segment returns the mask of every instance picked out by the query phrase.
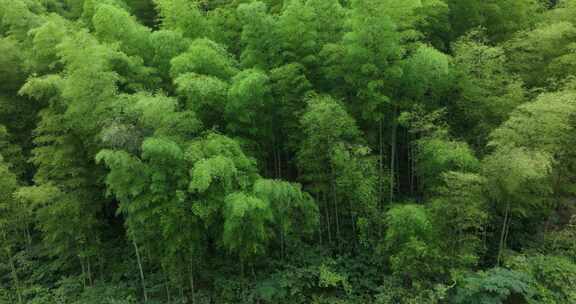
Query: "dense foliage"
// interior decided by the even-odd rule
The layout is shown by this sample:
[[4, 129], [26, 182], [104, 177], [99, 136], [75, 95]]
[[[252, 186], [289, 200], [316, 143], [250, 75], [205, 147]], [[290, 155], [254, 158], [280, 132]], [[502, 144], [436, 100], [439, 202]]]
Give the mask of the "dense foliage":
[[576, 304], [576, 0], [0, 0], [0, 303], [95, 303], [112, 304], [143, 303], [328, 303], [341, 304], [432, 303], [477, 304], [519, 303]]

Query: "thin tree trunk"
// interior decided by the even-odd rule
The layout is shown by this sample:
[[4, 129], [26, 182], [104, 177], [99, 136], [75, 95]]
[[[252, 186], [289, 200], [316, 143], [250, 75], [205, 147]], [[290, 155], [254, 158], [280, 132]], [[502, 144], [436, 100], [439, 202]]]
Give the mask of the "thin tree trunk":
[[286, 172], [284, 173], [287, 178], [290, 179], [292, 175], [292, 172], [290, 162], [290, 156], [287, 148], [286, 147], [283, 151], [285, 164], [286, 164]]
[[381, 119], [379, 123], [379, 202], [378, 200], [380, 211], [384, 210], [383, 209], [384, 193], [384, 183], [383, 179], [384, 169], [384, 148], [383, 131], [384, 133], [383, 119]]
[[331, 190], [331, 195], [334, 206], [335, 215], [336, 231], [336, 243], [339, 249], [340, 243], [340, 236], [339, 211], [336, 192], [335, 187], [335, 177], [334, 170], [335, 169], [331, 168], [331, 180], [330, 184]]
[[277, 147], [277, 152], [276, 150], [277, 156], [277, 177], [280, 179], [282, 179], [282, 154], [280, 148]]
[[144, 250], [146, 254], [147, 259], [148, 257], [148, 261], [152, 261], [153, 260], [152, 257], [150, 246], [146, 246], [145, 245]]
[[23, 303], [22, 296], [20, 288], [20, 283], [15, 265], [12, 257], [10, 252], [9, 251], [9, 256], [8, 258], [11, 270], [15, 288], [18, 300], [18, 303], [21, 304]]
[[142, 264], [139, 250], [138, 246], [136, 242], [133, 237], [132, 241], [136, 256], [139, 270], [140, 277], [143, 290], [144, 301], [148, 303], [148, 298], [145, 280]]
[[327, 227], [328, 237], [328, 243], [331, 244], [332, 244], [331, 224], [330, 215], [330, 206], [329, 201], [326, 197], [326, 195], [327, 194], [323, 193], [323, 200], [325, 207], [325, 214]]
[[284, 224], [282, 223], [281, 231], [280, 235], [281, 239], [281, 259], [284, 260], [285, 256], [285, 233]]
[[395, 184], [396, 180], [396, 149], [397, 133], [396, 106], [394, 112], [392, 132], [391, 148], [390, 157], [390, 173], [391, 171], [389, 188], [390, 194], [390, 202], [394, 201]]
[[86, 275], [85, 266], [82, 258], [79, 254], [78, 257], [81, 265], [82, 277], [83, 287], [85, 288], [87, 287], [86, 282]]
[[339, 212], [338, 203], [335, 198], [333, 201], [335, 209], [335, 214], [336, 232], [336, 244], [338, 247], [339, 249], [340, 245], [340, 231], [339, 216]]
[[[252, 276], [253, 282], [257, 282], [255, 270], [254, 264], [256, 263], [252, 262], [251, 265]], [[256, 304], [260, 304], [260, 300], [259, 297], [256, 297]]]
[[410, 135], [408, 139], [409, 159], [410, 157], [409, 162], [410, 167], [409, 171], [410, 177], [409, 176], [410, 184], [410, 191], [411, 195], [414, 195], [415, 191], [414, 182], [415, 184], [415, 159], [414, 146], [411, 142], [411, 140]]
[[190, 278], [191, 296], [192, 304], [195, 304], [195, 286], [194, 281], [193, 266], [193, 262], [191, 258], [190, 265]]
[[165, 282], [166, 295], [168, 303], [171, 303], [171, 297], [169, 281], [170, 282], [169, 276], [163, 264], [161, 264], [161, 266], [162, 272], [164, 276]]
[[87, 270], [88, 280], [89, 286], [93, 286], [93, 283], [91, 269], [91, 264], [90, 259], [91, 258], [87, 257]]
[[506, 229], [504, 237], [504, 243], [505, 247], [506, 247], [508, 243], [508, 239], [511, 223], [511, 217], [509, 214], [508, 219], [508, 221], [506, 227]]
[[482, 234], [483, 244], [483, 249], [487, 248], [487, 234], [488, 226], [488, 222], [485, 222]]
[[274, 178], [279, 178], [278, 171], [279, 173], [278, 166], [278, 157], [276, 140], [275, 136], [273, 136], [272, 143], [272, 170], [273, 174]]
[[316, 196], [315, 199], [318, 205], [319, 211], [319, 223], [318, 228], [319, 238], [319, 242], [322, 246], [323, 243], [322, 230], [322, 216], [321, 207], [321, 203], [319, 199], [320, 198]]
[[[378, 208], [380, 212], [383, 212], [384, 208], [384, 161], [384, 122], [382, 117], [379, 122], [379, 129], [378, 133], [379, 141], [379, 172], [378, 176], [379, 180], [378, 187]], [[382, 225], [378, 225], [378, 234], [381, 238], [383, 235], [383, 229]]]
[[103, 272], [104, 266], [104, 259], [100, 253], [98, 255], [99, 264], [99, 268], [100, 280], [103, 281], [104, 279], [104, 270]]
[[29, 225], [25, 225], [25, 229], [26, 237], [29, 250], [30, 249], [32, 245], [32, 240], [30, 230], [28, 226]]
[[355, 242], [357, 238], [356, 225], [353, 211], [352, 210], [352, 204], [350, 204], [350, 217], [352, 229], [353, 235], [353, 239], [352, 237], [353, 242]]
[[500, 265], [505, 245], [505, 236], [507, 228], [507, 224], [509, 216], [510, 203], [508, 201], [507, 204], [505, 212], [505, 217], [503, 222], [500, 240], [498, 256], [497, 261], [497, 265]]
[[[253, 262], [251, 266], [253, 278], [253, 282], [257, 282], [256, 274], [254, 265], [255, 263]], [[260, 304], [260, 299], [257, 295], [256, 300], [256, 304]]]

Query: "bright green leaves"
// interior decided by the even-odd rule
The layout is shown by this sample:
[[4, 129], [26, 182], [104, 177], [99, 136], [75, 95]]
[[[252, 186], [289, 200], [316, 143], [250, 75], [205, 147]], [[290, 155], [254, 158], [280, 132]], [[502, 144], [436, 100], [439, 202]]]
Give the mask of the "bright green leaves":
[[[158, 263], [170, 270], [170, 277], [181, 280], [188, 275], [193, 275], [185, 268], [177, 265], [188, 265], [193, 257], [200, 252], [203, 247], [199, 220], [192, 211], [186, 188], [188, 181], [185, 156], [184, 152], [177, 143], [165, 138], [148, 137], [143, 141], [139, 158], [123, 151], [102, 150], [96, 157], [97, 161], [104, 161], [110, 171], [106, 179], [109, 190], [113, 193], [120, 202], [119, 211], [125, 214], [128, 237], [132, 240], [137, 256], [139, 253], [138, 244], [150, 251], [151, 262]], [[140, 272], [142, 266], [138, 257]]]
[[194, 165], [191, 171], [192, 178], [189, 189], [201, 193], [205, 193], [212, 185], [211, 189], [223, 187], [224, 194], [235, 191], [248, 189], [256, 178], [257, 176], [255, 161], [243, 153], [238, 143], [230, 138], [221, 135], [213, 134], [209, 134], [204, 138], [193, 142], [190, 146], [187, 152], [187, 159]]
[[482, 252], [481, 239], [488, 221], [488, 205], [485, 196], [486, 179], [478, 173], [481, 171], [481, 161], [477, 159], [473, 150], [465, 143], [450, 137], [446, 127], [439, 118], [443, 115], [443, 111], [426, 114], [417, 111], [412, 113], [405, 113], [400, 117], [403, 123], [410, 122], [409, 127], [412, 134], [420, 138], [413, 142], [414, 146], [415, 173], [418, 177], [421, 194], [428, 202], [426, 210], [433, 227], [436, 250], [444, 252], [445, 259], [435, 261], [445, 274], [452, 271], [462, 270], [477, 264]]
[[[167, 138], [149, 137], [142, 142], [140, 158], [123, 151], [102, 150], [96, 157], [97, 162], [103, 161], [110, 170], [106, 178], [106, 182], [110, 191], [120, 202], [119, 211], [125, 214], [129, 236], [135, 244], [140, 243], [154, 253], [154, 259], [173, 269], [178, 269], [176, 265], [188, 262], [193, 250], [203, 247], [199, 244], [201, 238], [200, 233], [195, 230], [198, 225], [198, 219], [194, 217], [189, 204], [186, 189], [188, 182], [185, 154], [181, 147], [175, 142]], [[180, 233], [183, 228], [187, 229], [188, 233]], [[186, 270], [179, 269], [176, 273], [180, 274]], [[181, 254], [175, 254], [179, 249]]]
[[568, 259], [562, 257], [538, 255], [530, 256], [519, 255], [510, 259], [509, 263], [511, 268], [515, 270], [531, 276], [534, 290], [536, 291], [536, 295], [531, 299], [530, 303], [568, 303], [576, 301], [576, 265]]
[[174, 202], [179, 202], [184, 199], [184, 190], [188, 182], [188, 176], [185, 163], [184, 151], [174, 142], [167, 139], [157, 138], [152, 137], [145, 140], [142, 144], [142, 153], [141, 157], [142, 161], [148, 164], [150, 175], [150, 185], [149, 192], [165, 203]]
[[549, 154], [520, 147], [509, 147], [504, 146], [486, 158], [483, 167], [484, 175], [488, 178], [487, 189], [490, 198], [495, 207], [503, 216], [498, 258], [498, 263], [503, 256], [511, 223], [512, 217], [531, 218], [547, 217], [553, 209], [554, 200], [549, 200], [554, 191], [552, 179], [553, 160]]
[[[0, 290], [25, 291], [23, 301], [50, 302], [43, 294], [69, 293], [71, 289], [99, 294], [103, 284], [126, 280], [126, 294], [134, 293], [134, 278], [140, 277], [144, 298], [133, 297], [132, 302], [163, 302], [222, 303], [267, 302], [289, 303], [512, 302], [521, 295], [531, 302], [574, 302], [573, 265], [555, 255], [574, 255], [574, 205], [576, 162], [576, 129], [575, 54], [574, 0], [562, 1], [547, 11], [538, 12], [540, 0], [233, 0], [0, 0], [0, 125], [0, 188]], [[240, 279], [232, 272], [238, 261], [252, 265], [253, 275]], [[21, 284], [4, 274], [13, 255]], [[69, 287], [75, 279], [58, 280], [58, 276], [77, 276], [81, 270], [86, 286]], [[505, 257], [512, 250], [527, 258], [511, 261]], [[526, 255], [539, 248], [547, 251], [548, 257]], [[495, 262], [514, 270], [486, 270]], [[83, 302], [80, 296], [60, 302]]]
[[317, 186], [325, 189], [317, 189], [314, 191], [326, 191], [327, 184], [329, 177], [329, 158], [332, 152], [333, 147], [339, 143], [356, 144], [359, 140], [360, 132], [357, 127], [354, 119], [350, 116], [339, 102], [330, 97], [320, 96], [309, 100], [308, 108], [301, 119], [301, 125], [304, 131], [304, 140], [298, 155], [299, 165], [304, 174], [303, 177], [306, 180], [314, 181]]
[[388, 213], [386, 221], [388, 226], [385, 239], [388, 247], [394, 248], [407, 242], [414, 238], [419, 238], [424, 241], [430, 240], [432, 236], [432, 224], [425, 209], [420, 206], [414, 205], [403, 205], [392, 208]]
[[488, 203], [484, 192], [486, 180], [479, 174], [458, 172], [447, 172], [442, 175], [442, 185], [435, 189], [435, 195], [429, 206], [429, 210], [433, 224], [437, 232], [442, 252], [449, 257], [446, 261], [450, 270], [458, 270], [477, 265], [484, 249], [482, 240], [489, 222]]
[[206, 137], [192, 142], [187, 152], [187, 159], [193, 165], [190, 171], [191, 180], [188, 189], [199, 200], [193, 211], [211, 225], [216, 223], [217, 211], [221, 208], [224, 222], [222, 239], [225, 246], [231, 251], [235, 252], [243, 259], [250, 259], [263, 253], [267, 247], [267, 243], [273, 236], [273, 223], [279, 224], [282, 246], [297, 224], [301, 230], [299, 233], [311, 232], [315, 226], [317, 218], [317, 207], [306, 193], [302, 192], [299, 185], [280, 181], [264, 180], [258, 177], [254, 160], [244, 155], [237, 142], [224, 136], [209, 133]]
[[66, 259], [70, 259], [94, 256], [99, 236], [95, 227], [97, 223], [96, 212], [98, 205], [91, 193], [83, 189], [66, 192], [50, 184], [43, 184], [38, 186], [20, 188], [15, 194], [16, 198], [35, 209], [35, 223], [42, 232], [43, 241], [50, 255]]
[[331, 97], [325, 96], [318, 96], [309, 100], [307, 110], [301, 119], [301, 124], [305, 130], [305, 134], [309, 137], [310, 145], [314, 142], [321, 147], [339, 140], [351, 142], [356, 142], [360, 132], [355, 124], [354, 118], [349, 115], [341, 103]]
[[516, 198], [516, 201], [527, 203], [536, 199], [540, 196], [548, 194], [551, 190], [547, 180], [551, 171], [551, 160], [549, 155], [541, 152], [528, 150], [521, 148], [503, 149], [485, 159], [484, 170], [484, 174], [489, 177], [492, 187], [489, 187], [491, 195], [498, 200], [510, 201]]
[[285, 254], [285, 247], [290, 244], [293, 239], [313, 232], [318, 222], [318, 210], [316, 205], [309, 195], [301, 191], [300, 185], [290, 183], [277, 180], [271, 180], [259, 179], [254, 183], [252, 192], [238, 192], [228, 195], [225, 200], [225, 205], [223, 213], [224, 221], [223, 243], [229, 250], [237, 253], [242, 260], [252, 259], [261, 255], [266, 251], [268, 242], [274, 237], [274, 224], [278, 227], [282, 258]]
[[[186, 152], [186, 159], [190, 165], [189, 170], [190, 181], [187, 188], [194, 202], [192, 206], [192, 212], [204, 222], [207, 230], [216, 238], [221, 239], [223, 214], [228, 195], [238, 192], [250, 192], [253, 183], [258, 177], [255, 161], [243, 153], [238, 142], [225, 136], [213, 133], [210, 133], [191, 142]], [[250, 253], [251, 249], [239, 248], [240, 244], [232, 245], [235, 251], [247, 249]]]
[[314, 27], [314, 22], [317, 16], [312, 7], [301, 0], [294, 0], [288, 2], [281, 15], [278, 19], [277, 28], [278, 26], [278, 34], [281, 39], [284, 62], [299, 62], [307, 66], [314, 65], [317, 61], [316, 57], [320, 49], [318, 45], [318, 29]]
[[21, 177], [25, 173], [26, 159], [22, 152], [22, 147], [14, 142], [14, 135], [9, 133], [6, 127], [0, 124], [0, 162], [6, 162], [6, 164], [14, 174]]
[[[7, 283], [15, 290], [19, 297], [21, 297], [19, 288], [21, 288], [18, 276], [18, 270], [16, 269], [14, 261], [20, 248], [25, 244], [30, 244], [31, 240], [29, 232], [29, 227], [32, 221], [31, 215], [34, 210], [28, 205], [22, 204], [15, 198], [14, 193], [18, 188], [19, 183], [15, 174], [11, 172], [9, 164], [3, 158], [0, 151], [0, 256], [4, 265], [10, 264], [11, 282]], [[8, 278], [8, 269], [4, 268], [5, 277]], [[5, 297], [0, 294], [0, 302]]]
[[143, 142], [142, 147], [142, 159], [155, 163], [160, 166], [167, 167], [181, 167], [184, 160], [184, 153], [177, 144], [171, 141], [163, 139], [157, 138], [148, 138]]
[[398, 30], [398, 26], [394, 21], [393, 17], [389, 15], [390, 10], [386, 10], [384, 1], [354, 1], [349, 25], [352, 30], [344, 36], [343, 43], [345, 54], [344, 61], [346, 72], [342, 75], [347, 82], [358, 88], [366, 87], [366, 97], [381, 94], [387, 94], [390, 90], [390, 81], [394, 82], [400, 75], [401, 70], [393, 64], [400, 59], [404, 51], [401, 45], [401, 36]]
[[23, 60], [21, 47], [16, 39], [9, 37], [0, 37], [0, 52], [3, 54], [0, 58], [0, 90], [3, 94], [17, 91], [24, 81], [25, 74], [23, 70]]
[[423, 186], [428, 189], [437, 185], [442, 174], [448, 171], [477, 172], [480, 167], [480, 163], [472, 151], [466, 143], [456, 141], [440, 136], [433, 136], [420, 139], [417, 143], [417, 173], [422, 179]]
[[271, 68], [277, 66], [279, 58], [280, 48], [280, 42], [278, 38], [275, 18], [268, 14], [266, 5], [262, 2], [256, 1], [251, 3], [246, 3], [239, 5], [237, 13], [243, 25], [241, 37], [241, 41], [244, 46], [241, 56], [241, 62], [243, 67], [249, 68], [254, 67], [262, 69]]
[[324, 61], [322, 72], [330, 82], [329, 87], [333, 87], [338, 93], [351, 92], [360, 100], [355, 102], [352, 109], [358, 114], [359, 119], [374, 121], [381, 120], [386, 111], [402, 76], [402, 68], [400, 62], [405, 52], [403, 37], [397, 17], [403, 15], [400, 11], [407, 13], [402, 5], [396, 5], [380, 0], [369, 1], [353, 1], [347, 22], [347, 31], [340, 43], [334, 44], [328, 44], [323, 47], [321, 55]]
[[[40, 49], [47, 45], [55, 47], [55, 52], [44, 50], [37, 59], [37, 67], [41, 70], [47, 69], [56, 71], [61, 66], [47, 63], [57, 57], [65, 70], [61, 75], [47, 75], [31, 78], [19, 93], [45, 100], [47, 107], [41, 111], [34, 135], [34, 147], [31, 160], [35, 167], [34, 178], [35, 186], [19, 189], [19, 199], [38, 208], [35, 218], [45, 246], [52, 249], [49, 254], [61, 257], [65, 260], [80, 258], [82, 264], [89, 263], [97, 253], [100, 232], [96, 228], [98, 222], [97, 218], [102, 206], [103, 194], [98, 187], [99, 172], [91, 158], [96, 152], [93, 144], [97, 141], [94, 137], [98, 128], [98, 116], [106, 104], [112, 101], [116, 93], [118, 76], [112, 69], [111, 59], [118, 54], [99, 44], [97, 40], [82, 29], [70, 35], [65, 35], [71, 25], [55, 17], [51, 21], [32, 33], [34, 46]], [[53, 33], [49, 33], [57, 25], [66, 26]]]
[[202, 121], [209, 125], [216, 125], [221, 124], [224, 116], [224, 109], [227, 104], [229, 83], [226, 82], [216, 77], [192, 73], [187, 73], [176, 78], [175, 82], [179, 95], [186, 97], [186, 108], [192, 110], [199, 115]]
[[443, 0], [427, 0], [421, 1], [415, 0], [411, 0], [399, 2], [388, 0], [380, 0], [378, 4], [379, 5], [387, 10], [387, 14], [391, 17], [401, 33], [403, 39], [407, 41], [417, 39], [421, 37], [422, 33], [418, 32], [420, 28], [425, 28], [431, 20], [439, 15], [439, 11], [447, 11], [447, 7]]
[[220, 45], [208, 39], [196, 39], [190, 46], [187, 52], [175, 58], [171, 62], [172, 66], [171, 73], [175, 79], [179, 76], [188, 73], [194, 73], [217, 77], [224, 80], [227, 80], [237, 73], [236, 63], [230, 54]]
[[237, 170], [233, 161], [229, 158], [221, 156], [215, 156], [210, 158], [201, 160], [196, 163], [191, 174], [192, 178], [192, 181], [189, 187], [190, 191], [204, 192], [211, 186], [214, 181], [219, 181], [219, 182], [225, 190], [229, 191], [233, 190], [233, 179], [237, 174]]
[[[131, 116], [135, 116], [137, 121], [138, 126], [142, 132], [148, 131], [159, 137], [167, 137], [178, 142], [189, 140], [201, 130], [201, 123], [196, 117], [194, 112], [186, 110], [180, 112], [179, 107], [176, 99], [160, 94], [154, 95], [150, 95], [146, 93], [141, 93], [130, 96], [123, 96], [126, 100], [126, 108], [123, 109], [127, 115], [126, 119], [130, 119]], [[164, 115], [157, 115], [161, 113]]]
[[[455, 101], [453, 111], [457, 112], [460, 119], [454, 122], [456, 134], [468, 133], [469, 142], [480, 147], [486, 143], [488, 134], [501, 123], [505, 121], [514, 108], [524, 101], [524, 91], [522, 83], [515, 76], [510, 73], [506, 67], [508, 59], [501, 48], [489, 46], [471, 36], [462, 39], [454, 45], [455, 51], [454, 63], [457, 75], [457, 87], [460, 91], [459, 96]], [[470, 133], [470, 129], [475, 130]]]
[[574, 24], [569, 22], [553, 20], [553, 23], [544, 23], [532, 30], [519, 33], [505, 45], [510, 58], [510, 67], [521, 76], [531, 86], [554, 86], [565, 77], [574, 73], [574, 42], [576, 39], [576, 28]]
[[418, 100], [423, 97], [430, 98], [438, 97], [442, 92], [448, 88], [452, 79], [451, 74], [451, 58], [443, 53], [431, 47], [422, 45], [405, 61], [404, 73], [402, 82], [407, 92], [406, 96], [413, 99]]
[[[184, 152], [173, 142], [165, 139], [155, 138], [148, 138], [142, 144], [142, 155], [140, 159], [123, 151], [103, 150], [95, 157], [98, 162], [104, 162], [111, 170], [107, 177], [106, 181], [110, 188], [118, 198], [127, 203], [139, 195], [150, 191], [159, 195], [164, 195], [170, 187], [182, 188], [186, 183], [186, 171], [182, 169], [184, 160]], [[173, 166], [175, 170], [170, 170]]]
[[289, 233], [309, 234], [313, 232], [318, 222], [318, 208], [310, 195], [302, 191], [300, 185], [277, 180], [272, 180], [260, 179], [255, 182], [253, 191], [255, 196], [269, 203], [276, 222], [279, 226], [284, 239]]
[[95, 29], [96, 36], [100, 38], [102, 42], [118, 42], [122, 50], [128, 55], [137, 55], [145, 59], [151, 58], [150, 45], [150, 30], [146, 27], [138, 23], [135, 18], [126, 11], [113, 5], [102, 4], [97, 6], [92, 22]]
[[29, 97], [33, 98], [37, 100], [46, 100], [48, 101], [59, 96], [61, 92], [63, 83], [63, 79], [58, 75], [52, 75], [54, 74], [41, 77], [29, 78], [27, 82], [23, 85], [19, 92], [20, 95], [25, 95]]
[[[128, 56], [113, 45], [104, 44], [85, 30], [73, 30], [71, 34], [66, 36], [57, 46], [58, 56], [64, 65], [67, 74], [66, 81], [69, 85], [64, 88], [63, 94], [65, 98], [73, 98], [79, 101], [70, 105], [70, 111], [77, 106], [98, 107], [115, 96], [119, 89], [131, 92], [153, 86], [158, 80], [152, 76], [153, 69], [144, 66], [142, 58], [138, 56]], [[136, 54], [134, 47], [138, 47], [131, 44], [128, 38], [115, 32], [116, 28], [102, 28], [101, 34], [106, 36], [107, 41], [118, 41], [124, 43], [125, 39], [127, 44], [120, 44], [121, 50]], [[120, 14], [127, 14], [112, 6], [102, 6]], [[129, 16], [125, 15], [129, 20], [133, 23]], [[83, 109], [76, 109], [80, 111], [86, 111]], [[132, 26], [138, 26], [135, 22]], [[149, 56], [144, 53], [144, 57]], [[143, 40], [137, 37], [135, 39]]]
[[344, 27], [346, 11], [338, 0], [311, 0], [306, 1], [306, 5], [312, 9], [314, 13], [314, 19], [310, 21], [313, 22], [313, 29], [311, 30], [310, 37], [314, 32], [317, 37], [317, 41], [316, 44], [320, 47], [325, 44], [338, 42], [342, 38]]
[[483, 168], [484, 174], [488, 179], [488, 187], [490, 198], [499, 205], [505, 205], [504, 218], [500, 249], [500, 256], [506, 241], [506, 230], [509, 213], [513, 216], [525, 218], [540, 219], [547, 218], [562, 201], [555, 198], [567, 195], [566, 190], [571, 188], [574, 184], [569, 176], [573, 176], [575, 159], [572, 147], [573, 130], [574, 122], [572, 117], [576, 111], [574, 91], [568, 87], [564, 91], [542, 94], [533, 102], [520, 106], [503, 125], [492, 133], [492, 140], [489, 144], [495, 151], [485, 158]]
[[224, 212], [224, 220], [223, 243], [230, 251], [237, 252], [242, 260], [245, 260], [262, 255], [265, 251], [267, 243], [271, 236], [267, 225], [274, 219], [268, 202], [244, 193], [233, 193], [226, 197]]
[[408, 204], [394, 207], [387, 212], [386, 217], [387, 230], [385, 237], [385, 246], [390, 253], [390, 261], [393, 272], [398, 276], [407, 275], [416, 280], [424, 280], [428, 277], [438, 276], [440, 271], [440, 266], [438, 262], [441, 258], [440, 253], [434, 243], [434, 229], [427, 210], [422, 206]]
[[555, 93], [548, 93], [540, 95], [534, 102], [528, 103], [518, 108], [504, 124], [492, 133], [491, 138], [490, 145], [494, 147], [504, 147], [511, 146], [524, 147], [531, 150], [538, 150], [554, 154], [559, 153], [564, 147], [564, 145], [574, 127], [572, 117], [576, 111], [576, 92], [570, 90], [566, 90]]
[[[300, 121], [304, 137], [297, 155], [297, 159], [303, 181], [309, 182], [308, 187], [318, 200], [322, 212], [326, 213], [325, 222], [321, 226], [331, 225], [329, 221], [335, 221], [337, 238], [340, 233], [340, 217], [348, 211], [351, 220], [348, 224], [355, 228], [357, 218], [374, 220], [377, 216], [374, 209], [376, 201], [374, 196], [376, 184], [374, 163], [367, 157], [370, 149], [362, 145], [361, 133], [357, 128], [355, 120], [350, 116], [339, 102], [328, 96], [316, 96], [308, 101], [308, 106]], [[331, 230], [327, 229], [329, 241], [331, 238]], [[330, 215], [331, 211], [336, 214]]]
[[469, 1], [465, 3], [457, 0], [447, 0], [450, 10], [450, 22], [452, 26], [452, 38], [456, 38], [476, 27], [486, 27], [491, 40], [500, 41], [506, 40], [517, 31], [525, 28], [533, 24], [537, 21], [538, 13], [541, 4], [537, 1], [531, 0], [506, 0], [502, 1], [490, 0], [486, 1], [478, 0]]
[[505, 1], [489, 1], [485, 5], [486, 17], [484, 26], [488, 29], [489, 36], [496, 41], [502, 41], [510, 37], [514, 33], [524, 28], [528, 28], [536, 23], [539, 19], [539, 14], [542, 10], [541, 9], [542, 4], [538, 1], [532, 0], [525, 0], [515, 1], [507, 0]]
[[110, 170], [106, 177], [106, 183], [110, 192], [113, 192], [120, 201], [131, 201], [140, 194], [143, 193], [147, 180], [148, 174], [147, 169], [141, 161], [127, 153], [122, 151], [103, 150], [97, 154], [96, 159], [97, 163], [104, 162]]
[[175, 57], [183, 53], [188, 49], [189, 43], [182, 35], [180, 32], [168, 30], [158, 30], [160, 31], [155, 31], [150, 34], [150, 45], [154, 52], [152, 60], [153, 65], [157, 68], [159, 72], [165, 79], [169, 78], [171, 66], [170, 62]]
[[377, 203], [377, 194], [376, 190], [379, 182], [377, 177], [375, 160], [369, 156], [371, 151], [368, 147], [360, 145], [348, 145], [343, 143], [334, 146], [330, 157], [333, 170], [338, 173], [334, 180], [337, 196], [350, 201], [351, 203], [351, 209], [354, 214], [365, 217], [372, 216], [376, 213]]
[[33, 50], [29, 65], [30, 65], [33, 70], [41, 72], [58, 70], [62, 68], [58, 55], [58, 46], [65, 38], [72, 26], [63, 18], [57, 15], [50, 15], [42, 25], [30, 31], [29, 33], [32, 37]]
[[[199, 218], [195, 216], [187, 189], [189, 182], [188, 169], [185, 148], [191, 138], [197, 134], [200, 125], [193, 112], [180, 110], [176, 100], [161, 94], [152, 95], [145, 93], [130, 95], [124, 95], [117, 99], [117, 104], [110, 111], [115, 114], [100, 135], [104, 145], [118, 150], [102, 150], [96, 157], [97, 162], [103, 162], [110, 170], [106, 177], [106, 183], [110, 192], [119, 200], [119, 211], [125, 215], [128, 237], [132, 240], [138, 255], [140, 245], [151, 253], [151, 263], [158, 263], [170, 270], [170, 276], [176, 280], [183, 280], [192, 271], [177, 266], [183, 264], [188, 265], [193, 256], [201, 253], [203, 236]], [[182, 234], [182, 229], [188, 232]]]
[[462, 304], [473, 304], [477, 303], [494, 304], [500, 304], [509, 301], [525, 301], [531, 298], [534, 292], [531, 286], [531, 280], [529, 276], [525, 274], [501, 268], [494, 268], [487, 271], [481, 271], [463, 278], [461, 284], [458, 288], [454, 299], [455, 303]]
[[[370, 59], [369, 61], [376, 65], [388, 65], [389, 60], [397, 59], [401, 54], [401, 50], [399, 47], [401, 37], [397, 30], [398, 26], [395, 22], [393, 14], [395, 10], [390, 10], [384, 9], [387, 1], [373, 0], [375, 1], [353, 1], [352, 14], [349, 26], [353, 30], [345, 35], [344, 42], [350, 48], [349, 53], [358, 59]], [[369, 67], [362, 67], [363, 71]]]
[[39, 7], [31, 1], [22, 1], [2, 0], [0, 3], [0, 33], [4, 34], [4, 33], [12, 35], [20, 39], [24, 39], [28, 31], [39, 25], [42, 18], [34, 13], [38, 13]]
[[[3, 254], [6, 249], [5, 246], [9, 247], [17, 244], [7, 241], [8, 238], [13, 238], [17, 236], [17, 226], [15, 221], [19, 219], [17, 212], [25, 212], [25, 209], [19, 210], [18, 209], [13, 195], [19, 185], [15, 174], [11, 172], [9, 165], [3, 158], [1, 153], [0, 155], [0, 238], [2, 241], [2, 245], [0, 248], [0, 252]], [[24, 221], [20, 224], [26, 224]]]
[[125, 11], [129, 11], [129, 8], [123, 0], [83, 0], [83, 4], [82, 13], [81, 19], [89, 25], [91, 25], [92, 19], [96, 13], [97, 10], [100, 5], [107, 5], [116, 7]]
[[572, 22], [574, 21], [574, 17], [576, 13], [576, 3], [572, 0], [561, 0], [556, 3], [551, 7], [552, 9], [545, 12], [544, 15], [544, 20], [565, 21]]
[[162, 29], [178, 31], [182, 33], [186, 37], [194, 39], [196, 38], [209, 37], [209, 31], [210, 29], [205, 18], [199, 10], [197, 1], [189, 0], [154, 0], [161, 20]]
[[274, 106], [282, 110], [275, 111], [276, 117], [281, 117], [280, 122], [284, 125], [283, 129], [287, 132], [292, 133], [298, 133], [297, 128], [298, 120], [305, 108], [305, 98], [307, 94], [311, 92], [312, 86], [306, 75], [306, 70], [304, 66], [300, 64], [292, 63], [274, 69], [270, 71], [269, 76]]
[[[550, 180], [552, 170], [564, 171], [562, 166], [557, 166], [556, 161], [569, 162], [572, 157], [571, 153], [567, 153], [571, 148], [565, 146], [569, 141], [573, 127], [572, 115], [576, 112], [576, 99], [573, 90], [564, 90], [566, 91], [550, 94], [543, 94], [534, 102], [522, 106], [514, 112], [511, 118], [492, 134], [491, 146], [497, 150], [487, 159], [486, 169], [489, 176], [493, 176], [494, 183], [502, 192], [496, 192], [499, 196], [525, 193], [521, 196], [536, 192], [541, 196], [552, 191]], [[571, 174], [569, 167], [563, 167], [569, 169], [563, 174]]]
[[237, 64], [232, 55], [227, 52], [224, 47], [208, 39], [196, 39], [190, 46], [186, 52], [174, 58], [171, 62], [171, 73], [173, 77], [177, 92], [182, 96], [186, 98], [186, 108], [195, 111], [201, 120], [208, 126], [217, 126], [224, 127], [224, 114], [228, 99], [229, 83], [232, 77], [238, 73]]
[[94, 132], [96, 116], [99, 110], [114, 98], [118, 89], [117, 83], [121, 80], [118, 73], [112, 70], [112, 60], [117, 58], [119, 54], [113, 50], [101, 44], [93, 37], [84, 30], [66, 37], [58, 47], [58, 55], [66, 66], [67, 73], [62, 86], [62, 97], [67, 105], [66, 110], [66, 115], [69, 122], [83, 132]]
[[270, 106], [270, 89], [268, 76], [259, 70], [252, 69], [245, 70], [236, 75], [232, 80], [232, 84], [228, 93], [228, 101], [225, 108], [225, 114], [228, 122], [228, 129], [235, 134], [239, 134], [246, 133], [252, 136], [266, 132], [265, 124], [259, 122], [263, 121], [262, 116]]

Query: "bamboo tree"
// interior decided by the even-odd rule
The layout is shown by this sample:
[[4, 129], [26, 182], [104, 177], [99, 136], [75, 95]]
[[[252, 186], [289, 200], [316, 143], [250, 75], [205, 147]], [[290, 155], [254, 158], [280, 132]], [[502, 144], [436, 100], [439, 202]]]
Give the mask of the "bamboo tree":
[[136, 255], [139, 272], [141, 282], [142, 286], [144, 301], [148, 303], [148, 295], [147, 291], [145, 278], [141, 260], [140, 253], [138, 246], [133, 236], [132, 239], [132, 244]]

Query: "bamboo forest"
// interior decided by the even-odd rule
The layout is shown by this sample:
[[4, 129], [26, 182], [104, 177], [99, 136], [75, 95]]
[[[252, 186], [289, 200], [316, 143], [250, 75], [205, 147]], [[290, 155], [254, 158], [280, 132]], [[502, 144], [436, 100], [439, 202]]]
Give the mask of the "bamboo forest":
[[576, 0], [0, 0], [0, 304], [576, 304]]

